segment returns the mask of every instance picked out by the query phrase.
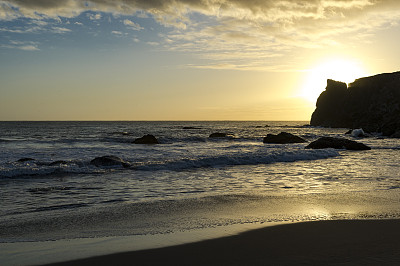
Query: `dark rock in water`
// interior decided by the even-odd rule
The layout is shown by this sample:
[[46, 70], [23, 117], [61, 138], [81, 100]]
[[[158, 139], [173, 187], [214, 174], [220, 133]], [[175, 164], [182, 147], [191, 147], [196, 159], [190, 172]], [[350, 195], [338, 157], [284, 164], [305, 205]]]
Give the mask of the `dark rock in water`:
[[100, 157], [96, 157], [95, 159], [91, 160], [90, 164], [95, 166], [98, 167], [104, 167], [117, 166], [130, 167], [130, 164], [126, 162], [120, 158], [115, 156], [104, 156]]
[[351, 133], [351, 136], [357, 138], [361, 138], [368, 137], [365, 133], [362, 128], [358, 129], [353, 129]]
[[68, 164], [68, 162], [66, 161], [61, 160], [57, 160], [57, 161], [52, 162], [47, 165], [52, 166], [58, 166], [62, 164]]
[[307, 141], [302, 138], [286, 132], [282, 132], [277, 135], [272, 134], [268, 134], [263, 140], [264, 143], [278, 144], [297, 143], [303, 143]]
[[140, 138], [134, 140], [133, 143], [136, 144], [159, 144], [159, 142], [155, 136], [149, 134], [147, 135], [146, 135]]
[[329, 80], [327, 82], [327, 86], [324, 92], [321, 93], [317, 101], [315, 110], [311, 118], [310, 124], [313, 126], [336, 127], [361, 128], [366, 132], [380, 132], [386, 136], [390, 136], [400, 130], [400, 72], [388, 73], [357, 79], [347, 87], [345, 83]]
[[357, 150], [370, 150], [371, 148], [362, 143], [346, 139], [340, 138], [326, 137], [322, 137], [317, 140], [312, 142], [307, 146], [304, 148], [309, 149], [318, 149], [331, 148], [338, 149]]
[[226, 133], [213, 133], [209, 135], [209, 138], [224, 138], [228, 136], [228, 134]]
[[181, 129], [188, 130], [198, 130], [203, 129], [199, 127], [195, 127], [187, 126], [188, 127], [184, 127]]
[[352, 131], [354, 130], [351, 129], [349, 130], [344, 134], [348, 135], [352, 134]]
[[23, 162], [36, 160], [32, 158], [22, 158], [16, 161], [19, 162]]

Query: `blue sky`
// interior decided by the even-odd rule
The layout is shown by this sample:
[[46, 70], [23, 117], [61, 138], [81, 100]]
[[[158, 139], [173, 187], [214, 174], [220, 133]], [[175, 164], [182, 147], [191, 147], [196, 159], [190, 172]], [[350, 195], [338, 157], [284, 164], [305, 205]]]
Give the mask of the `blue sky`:
[[132, 0], [50, 1], [0, 0], [0, 120], [308, 120], [314, 108], [316, 96], [324, 89], [326, 78], [334, 78], [348, 82], [361, 76], [398, 70], [400, 31], [400, 1], [351, 0], [347, 1], [333, 0], [274, 1], [270, 0], [205, 0], [201, 1], [183, 0]]

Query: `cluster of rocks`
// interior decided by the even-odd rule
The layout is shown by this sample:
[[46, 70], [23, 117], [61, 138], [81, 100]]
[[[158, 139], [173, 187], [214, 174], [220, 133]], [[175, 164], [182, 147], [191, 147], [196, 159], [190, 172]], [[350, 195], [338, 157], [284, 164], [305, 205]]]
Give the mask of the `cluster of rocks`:
[[[108, 155], [106, 156], [97, 157], [90, 161], [90, 165], [92, 165], [98, 167], [112, 167], [121, 166], [126, 168], [132, 166], [127, 162], [118, 157], [110, 155]], [[58, 160], [56, 161], [48, 163], [38, 162], [36, 163], [40, 165], [55, 166], [59, 166], [64, 165], [72, 163], [67, 161], [62, 160]], [[22, 158], [16, 161], [22, 163], [23, 163], [31, 161], [35, 161], [35, 159], [31, 158]]]
[[[310, 144], [305, 147], [307, 149], [317, 149], [332, 148], [337, 149], [358, 150], [370, 150], [371, 148], [362, 143], [357, 142], [352, 140], [341, 138], [326, 137], [322, 137], [310, 143]], [[276, 135], [269, 134], [263, 139], [263, 143], [278, 144], [303, 143], [308, 141], [302, 138], [286, 132], [282, 132]]]
[[[323, 137], [317, 140], [310, 143], [306, 148], [316, 149], [331, 148], [339, 149], [356, 150], [368, 150], [371, 148], [359, 142], [351, 140], [341, 138]], [[308, 141], [298, 136], [286, 132], [282, 132], [276, 135], [270, 134], [263, 138], [263, 143], [277, 144], [304, 143]], [[146, 135], [141, 138], [136, 139], [133, 143], [138, 144], [159, 144], [158, 140], [152, 135]], [[118, 157], [114, 158], [110, 158], [106, 156], [101, 158], [102, 161], [106, 160], [108, 162], [105, 164], [120, 164], [125, 167], [123, 162]], [[225, 138], [232, 137], [232, 134], [226, 133], [217, 132], [209, 135], [209, 138]], [[361, 137], [365, 136], [365, 132], [361, 129], [357, 129], [350, 132], [354, 137]], [[96, 165], [96, 162], [92, 161], [91, 164]]]
[[347, 87], [345, 83], [328, 79], [326, 89], [320, 95], [316, 104], [316, 108], [311, 117], [310, 125], [316, 126], [357, 129], [362, 127], [365, 132], [378, 132], [385, 136], [396, 137], [400, 137], [400, 72], [386, 73], [368, 77], [361, 78], [356, 80]]
[[[309, 149], [317, 149], [332, 148], [336, 149], [359, 150], [370, 150], [371, 148], [361, 143], [343, 138], [322, 137], [317, 140], [312, 142], [304, 148]], [[308, 142], [304, 139], [287, 132], [282, 132], [276, 135], [270, 134], [263, 138], [263, 143], [276, 144], [282, 144], [303, 143]], [[90, 161], [90, 165], [98, 167], [122, 167], [127, 168], [131, 167], [131, 164], [116, 156], [110, 155], [97, 157]], [[147, 135], [134, 140], [133, 143], [138, 144], [159, 144], [157, 138], [152, 135]], [[208, 138], [224, 138], [232, 136], [227, 133], [212, 133]], [[68, 164], [69, 162], [61, 160], [59, 160], [45, 164], [49, 166], [59, 166], [63, 164]], [[20, 163], [23, 163], [36, 160], [32, 158], [24, 157], [16, 161]], [[365, 133], [361, 130], [356, 131], [357, 137]], [[355, 130], [347, 132], [351, 134]]]

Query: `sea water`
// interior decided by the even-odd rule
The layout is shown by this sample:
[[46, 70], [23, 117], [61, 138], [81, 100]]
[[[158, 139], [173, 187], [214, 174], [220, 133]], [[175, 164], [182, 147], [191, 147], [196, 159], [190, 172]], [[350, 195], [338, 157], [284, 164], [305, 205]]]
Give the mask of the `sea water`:
[[[358, 138], [343, 134], [348, 130], [310, 127], [306, 122], [266, 122], [260, 121], [222, 122], [0, 122], [0, 245], [47, 242], [134, 236], [161, 235], [239, 225], [264, 224], [289, 221], [303, 221], [333, 219], [400, 218], [400, 139], [383, 138], [378, 134], [372, 134], [366, 138]], [[313, 150], [305, 149], [305, 145], [322, 136], [345, 137], [371, 146], [371, 151], [352, 151], [329, 149]], [[307, 143], [295, 144], [264, 144], [263, 139], [268, 133], [276, 134], [285, 131], [306, 139]], [[114, 166], [97, 167], [89, 163], [95, 158], [107, 155], [116, 156], [129, 163], [130, 167]], [[147, 134], [157, 136], [160, 144], [152, 145], [132, 144], [133, 140]], [[228, 133], [226, 138], [208, 138], [214, 132]]]

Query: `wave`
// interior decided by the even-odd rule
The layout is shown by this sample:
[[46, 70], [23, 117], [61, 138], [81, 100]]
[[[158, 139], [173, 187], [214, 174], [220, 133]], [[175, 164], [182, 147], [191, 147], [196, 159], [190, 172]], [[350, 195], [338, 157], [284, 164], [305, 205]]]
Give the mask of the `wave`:
[[139, 170], [183, 170], [195, 168], [219, 167], [241, 165], [251, 165], [268, 164], [282, 162], [291, 162], [309, 160], [325, 159], [332, 157], [339, 156], [338, 152], [332, 149], [323, 149], [321, 150], [312, 150], [280, 151], [270, 152], [267, 154], [260, 152], [229, 155], [210, 156], [199, 158], [190, 158], [173, 161], [168, 161], [134, 167]]
[[98, 175], [113, 171], [153, 171], [164, 170], [177, 171], [211, 167], [226, 167], [240, 165], [249, 165], [268, 164], [282, 162], [292, 162], [306, 160], [310, 160], [325, 159], [331, 157], [339, 156], [338, 151], [332, 149], [312, 150], [299, 149], [290, 151], [278, 150], [260, 150], [249, 152], [242, 152], [214, 155], [205, 155], [182, 158], [169, 159], [155, 162], [153, 161], [139, 162], [123, 160], [131, 166], [124, 169], [123, 165], [98, 167], [90, 164], [90, 161], [79, 160], [73, 161], [58, 161], [50, 163], [46, 163], [37, 161], [31, 161], [28, 163], [12, 163], [4, 167], [0, 167], [0, 178], [29, 178], [66, 175], [91, 174]]
[[38, 178], [53, 176], [57, 177], [67, 175], [90, 174], [99, 174], [104, 173], [104, 169], [92, 167], [90, 166], [89, 162], [81, 161], [62, 161], [48, 162], [38, 161], [34, 160], [27, 163], [23, 162], [19, 162], [9, 163], [0, 167], [0, 179], [19, 178]]

